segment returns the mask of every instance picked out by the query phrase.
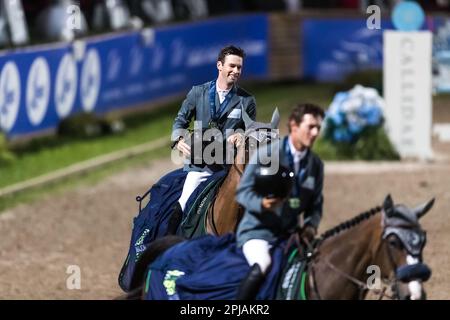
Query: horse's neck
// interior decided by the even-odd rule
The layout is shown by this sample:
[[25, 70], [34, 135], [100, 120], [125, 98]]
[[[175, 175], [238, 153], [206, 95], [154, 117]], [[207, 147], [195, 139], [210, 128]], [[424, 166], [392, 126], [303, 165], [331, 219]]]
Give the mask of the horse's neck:
[[327, 261], [339, 270], [347, 275], [364, 283], [366, 283], [368, 277], [367, 268], [371, 265], [375, 263], [376, 252], [380, 249], [381, 227], [380, 215], [376, 215], [340, 233], [325, 240], [319, 248], [319, 254], [318, 258], [314, 263], [314, 268], [317, 286], [321, 299], [358, 299], [360, 291], [357, 285], [353, 283], [338, 271], [334, 270], [325, 262]]
[[235, 199], [236, 190], [240, 180], [240, 178], [245, 168], [245, 164], [247, 161], [245, 148], [245, 144], [243, 144], [237, 149], [237, 153], [234, 159], [234, 163], [229, 170], [228, 174], [219, 190], [216, 198], [213, 204], [213, 212], [210, 211], [207, 228], [207, 232], [212, 234], [216, 233], [220, 235], [234, 231], [238, 222], [241, 219], [239, 206]]
[[[235, 199], [236, 190], [242, 173], [245, 166], [236, 164], [231, 167], [228, 174], [219, 190], [214, 204], [214, 208], [212, 214], [212, 219], [214, 219], [215, 231], [220, 235], [234, 231], [237, 223], [240, 218], [240, 213], [239, 206]], [[211, 230], [206, 230], [210, 233], [215, 233]]]

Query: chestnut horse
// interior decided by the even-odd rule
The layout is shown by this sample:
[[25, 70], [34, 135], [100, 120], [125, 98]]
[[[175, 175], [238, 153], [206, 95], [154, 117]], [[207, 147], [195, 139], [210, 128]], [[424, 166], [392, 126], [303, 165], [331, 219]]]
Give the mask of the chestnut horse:
[[[262, 123], [251, 120], [243, 109], [242, 115], [246, 130], [240, 137], [238, 142], [233, 163], [228, 172], [217, 193], [208, 208], [204, 219], [200, 222], [201, 226], [198, 235], [206, 234], [221, 235], [234, 231], [243, 213], [243, 211], [236, 201], [235, 196], [236, 190], [241, 177], [252, 152], [261, 144], [269, 143], [274, 139], [278, 139], [279, 135], [277, 130], [280, 119], [278, 109], [275, 109], [270, 123]], [[146, 267], [146, 263], [139, 262], [140, 257], [133, 272], [133, 280], [131, 281], [130, 290], [132, 290], [139, 286], [142, 280], [140, 277], [145, 271]], [[169, 234], [174, 233], [179, 224], [179, 221], [174, 224], [176, 228], [169, 227]], [[188, 238], [194, 237], [194, 235], [184, 235]], [[138, 201], [141, 201], [145, 196], [139, 197]], [[152, 243], [158, 239], [151, 242]]]
[[279, 117], [278, 109], [275, 109], [270, 123], [262, 123], [251, 120], [244, 109], [242, 115], [246, 129], [244, 134], [237, 144], [237, 149], [236, 156], [230, 169], [226, 177], [218, 191], [215, 198], [208, 209], [205, 224], [205, 232], [209, 234], [220, 235], [235, 231], [238, 222], [241, 218], [243, 213], [242, 209], [236, 201], [235, 196], [236, 190], [251, 153], [262, 143], [270, 143], [272, 140], [280, 138], [277, 130], [280, 118]]
[[[418, 220], [434, 205], [434, 199], [413, 209], [407, 207], [403, 205], [395, 205], [389, 195], [385, 199], [382, 207], [377, 207], [361, 214], [329, 230], [319, 237], [311, 246], [305, 259], [307, 264], [303, 290], [305, 299], [364, 299], [370, 290], [381, 298], [400, 299], [425, 299], [425, 292], [422, 283], [430, 277], [431, 271], [422, 261], [422, 255], [426, 240], [426, 234]], [[139, 262], [147, 266], [167, 249], [184, 240], [178, 237], [170, 236], [155, 240]], [[142, 297], [143, 281], [145, 274], [135, 275], [142, 281], [140, 287], [125, 298], [131, 299]], [[284, 276], [280, 274], [278, 278], [280, 282]]]

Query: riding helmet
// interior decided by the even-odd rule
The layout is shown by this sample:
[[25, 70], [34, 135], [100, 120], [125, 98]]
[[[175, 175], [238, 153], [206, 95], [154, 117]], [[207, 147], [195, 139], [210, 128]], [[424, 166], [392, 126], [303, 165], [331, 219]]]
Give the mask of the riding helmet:
[[273, 173], [274, 169], [266, 166], [261, 166], [256, 169], [255, 184], [254, 190], [258, 194], [264, 197], [285, 198], [290, 194], [294, 181], [294, 173], [286, 167], [280, 165], [278, 171], [275, 173]]

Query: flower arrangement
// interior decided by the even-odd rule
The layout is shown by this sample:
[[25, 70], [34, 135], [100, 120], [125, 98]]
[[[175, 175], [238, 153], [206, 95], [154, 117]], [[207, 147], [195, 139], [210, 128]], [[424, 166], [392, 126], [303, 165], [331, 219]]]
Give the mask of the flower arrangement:
[[363, 134], [369, 130], [381, 127], [383, 123], [383, 110], [384, 101], [379, 95], [376, 89], [364, 87], [357, 84], [354, 88], [346, 92], [338, 92], [335, 96], [326, 114], [324, 122], [324, 138], [333, 142], [352, 144], [356, 143]]

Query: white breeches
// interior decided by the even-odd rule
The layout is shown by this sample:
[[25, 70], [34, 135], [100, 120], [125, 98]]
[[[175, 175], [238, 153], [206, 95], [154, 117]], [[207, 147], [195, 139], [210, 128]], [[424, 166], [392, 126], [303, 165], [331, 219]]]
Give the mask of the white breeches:
[[210, 172], [204, 171], [199, 172], [191, 171], [192, 172], [188, 172], [183, 188], [181, 196], [178, 201], [180, 205], [183, 210], [184, 211], [186, 204], [190, 196], [199, 185], [201, 183], [205, 181], [211, 174]]
[[249, 265], [252, 266], [256, 263], [260, 266], [262, 272], [265, 274], [267, 270], [271, 263], [271, 258], [269, 250], [270, 250], [271, 246], [266, 240], [258, 239], [251, 239], [244, 243], [243, 248], [243, 253], [246, 258]]

